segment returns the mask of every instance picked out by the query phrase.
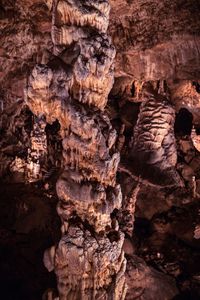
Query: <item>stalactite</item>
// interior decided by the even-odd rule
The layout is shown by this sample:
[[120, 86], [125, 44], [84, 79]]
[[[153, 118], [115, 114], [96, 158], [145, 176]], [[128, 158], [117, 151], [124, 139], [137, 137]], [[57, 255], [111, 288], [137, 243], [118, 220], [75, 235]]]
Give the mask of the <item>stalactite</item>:
[[38, 117], [34, 117], [33, 124], [33, 129], [31, 133], [30, 143], [31, 143], [30, 149], [28, 149], [27, 166], [27, 180], [30, 182], [35, 181], [41, 179], [41, 165], [45, 163], [47, 156], [47, 139], [45, 131], [46, 123], [42, 115]]
[[130, 239], [132, 237], [134, 228], [135, 215], [136, 203], [138, 194], [140, 190], [140, 182], [137, 183], [137, 184], [132, 190], [130, 194], [131, 195], [126, 196], [123, 202], [122, 209], [118, 215], [118, 219], [120, 220], [120, 227], [124, 233], [125, 233], [130, 236]]
[[144, 88], [144, 100], [140, 107], [140, 111], [137, 123], [134, 129], [134, 141], [131, 155], [137, 164], [137, 168], [143, 177], [150, 178], [151, 181], [156, 184], [166, 185], [180, 185], [182, 184], [179, 176], [175, 169], [177, 161], [176, 141], [175, 140], [174, 132], [175, 110], [167, 98], [157, 93], [152, 88], [150, 84], [146, 84]]
[[59, 295], [59, 300], [70, 299], [124, 299], [126, 293], [125, 272], [126, 262], [122, 248], [124, 236], [118, 229], [118, 224], [112, 222], [111, 213], [116, 209], [120, 209], [122, 201], [121, 190], [115, 179], [119, 161], [119, 153], [115, 151], [113, 146], [116, 140], [116, 133], [112, 128], [110, 121], [103, 111], [107, 101], [108, 94], [113, 84], [113, 63], [115, 52], [110, 39], [106, 33], [109, 20], [109, 2], [106, 0], [66, 1], [48, 1], [48, 5], [52, 8], [53, 19], [52, 24], [52, 37], [54, 45], [54, 57], [45, 65], [37, 65], [30, 76], [26, 90], [26, 101], [33, 113], [37, 116], [42, 112], [46, 118], [47, 122], [51, 123], [57, 119], [60, 123], [63, 142], [64, 172], [57, 182], [57, 193], [60, 200], [58, 204], [57, 210], [62, 222], [62, 236], [60, 242], [45, 252], [44, 259], [45, 265], [49, 271], [55, 270]]

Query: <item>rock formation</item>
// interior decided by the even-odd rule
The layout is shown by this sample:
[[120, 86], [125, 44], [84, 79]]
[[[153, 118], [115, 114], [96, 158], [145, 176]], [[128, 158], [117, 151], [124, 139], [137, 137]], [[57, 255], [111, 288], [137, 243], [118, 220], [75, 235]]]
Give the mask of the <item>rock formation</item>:
[[29, 150], [28, 148], [27, 169], [27, 180], [30, 181], [38, 180], [40, 179], [41, 169], [40, 171], [40, 166], [45, 164], [45, 161], [47, 157], [47, 139], [45, 131], [46, 123], [40, 115], [37, 119], [35, 116], [33, 124], [33, 129], [31, 133], [31, 138], [30, 140], [31, 144]]
[[189, 0], [109, 0], [0, 0], [0, 149], [0, 248], [1, 295], [5, 299], [49, 299], [165, 299], [170, 300], [178, 294], [185, 299], [200, 299], [199, 261], [200, 235], [200, 79], [200, 36], [199, 1]]
[[192, 0], [180, 1], [175, 1], [165, 0], [161, 2], [158, 0], [151, 1], [145, 0], [139, 0], [135, 2], [131, 0], [124, 1], [120, 0], [111, 0], [111, 20], [109, 29], [113, 39], [114, 45], [116, 46], [117, 54], [115, 61], [116, 67], [116, 77], [122, 76], [132, 78], [135, 80], [147, 81], [172, 79], [187, 80], [199, 79], [199, 58], [200, 41], [198, 31], [200, 25], [199, 14], [199, 3]]
[[122, 202], [120, 186], [116, 184], [115, 178], [119, 160], [119, 153], [115, 151], [114, 146], [116, 139], [116, 133], [103, 110], [107, 102], [108, 95], [113, 83], [113, 62], [115, 51], [106, 33], [109, 15], [109, 3], [105, 1], [54, 1], [51, 7], [53, 11], [52, 35], [54, 46], [54, 57], [48, 63], [35, 66], [29, 79], [26, 91], [26, 102], [33, 113], [37, 116], [43, 114], [49, 124], [58, 119], [60, 124], [63, 143], [64, 170], [57, 182], [57, 192], [59, 199], [57, 210], [62, 222], [62, 237], [59, 243], [45, 253], [44, 258], [45, 265], [49, 271], [55, 270], [58, 284], [59, 299], [124, 299], [126, 292], [125, 279], [124, 275], [126, 264], [122, 248], [123, 242], [123, 234], [118, 231], [117, 223], [112, 223], [111, 214], [115, 209], [120, 209]]
[[149, 267], [140, 259], [136, 256], [128, 257], [127, 266], [127, 270], [126, 274], [127, 282], [129, 289], [126, 298], [128, 300], [136, 299], [151, 300], [155, 299], [162, 300], [163, 298], [163, 293], [167, 299], [172, 299], [179, 293], [176, 287], [175, 282], [170, 276], [164, 275], [153, 269]]
[[119, 220], [120, 227], [124, 233], [125, 233], [131, 238], [133, 234], [134, 226], [136, 203], [139, 191], [140, 191], [140, 183], [137, 183], [137, 184], [132, 190], [129, 195], [128, 195], [123, 199], [122, 208], [117, 215], [117, 220]]
[[[162, 184], [167, 185], [180, 184], [180, 179], [175, 169], [177, 161], [176, 143], [174, 135], [174, 131], [175, 111], [167, 98], [147, 90], [145, 100], [141, 103], [139, 116], [134, 130], [132, 154], [133, 158], [137, 161], [137, 169], [144, 177], [149, 176], [154, 183], [156, 179], [159, 184], [159, 179]], [[147, 174], [151, 173], [151, 176]], [[153, 171], [154, 175], [152, 175]]]

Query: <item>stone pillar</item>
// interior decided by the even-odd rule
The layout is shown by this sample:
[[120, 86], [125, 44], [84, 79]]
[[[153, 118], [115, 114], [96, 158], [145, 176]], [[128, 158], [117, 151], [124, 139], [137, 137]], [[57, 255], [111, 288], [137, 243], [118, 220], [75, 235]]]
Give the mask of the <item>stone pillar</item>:
[[48, 123], [58, 120], [60, 124], [63, 143], [64, 170], [57, 183], [57, 192], [59, 199], [57, 210], [62, 222], [62, 236], [59, 243], [46, 251], [44, 255], [44, 263], [48, 270], [56, 272], [59, 300], [70, 299], [110, 299], [121, 300], [125, 298], [126, 288], [124, 272], [126, 267], [126, 262], [122, 248], [124, 236], [119, 230], [117, 222], [112, 222], [111, 213], [116, 209], [120, 209], [122, 202], [121, 188], [116, 182], [116, 176], [119, 160], [119, 153], [115, 151], [116, 133], [104, 111], [113, 82], [113, 62], [115, 55], [115, 50], [106, 32], [108, 27], [110, 6], [107, 0], [62, 0], [58, 1], [46, 1], [52, 11], [52, 39], [54, 46], [54, 54], [47, 64], [36, 65], [30, 76], [26, 90], [26, 101], [33, 113], [37, 115], [42, 112], [45, 116]]

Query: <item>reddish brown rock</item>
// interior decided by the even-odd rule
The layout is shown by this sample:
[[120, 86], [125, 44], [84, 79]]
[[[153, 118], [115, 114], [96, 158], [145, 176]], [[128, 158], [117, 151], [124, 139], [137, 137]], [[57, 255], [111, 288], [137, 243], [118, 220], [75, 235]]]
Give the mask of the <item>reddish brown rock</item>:
[[[106, 25], [103, 21], [105, 17], [108, 23], [108, 1], [88, 2], [86, 6], [82, 2], [54, 1], [52, 5], [53, 11], [53, 23], [52, 32], [54, 47], [54, 53], [61, 56], [49, 61], [48, 65], [37, 65], [33, 70], [28, 82], [26, 92], [26, 102], [32, 112], [38, 116], [42, 113], [46, 118], [47, 122], [59, 121], [61, 128], [64, 164], [65, 170], [57, 182], [57, 193], [59, 198], [58, 211], [62, 224], [62, 237], [58, 245], [45, 252], [44, 263], [49, 271], [55, 269], [58, 289], [60, 299], [79, 299], [108, 298], [124, 299], [126, 293], [125, 272], [126, 261], [122, 249], [124, 235], [118, 231], [117, 222], [114, 227], [110, 215], [116, 209], [120, 209], [122, 200], [120, 186], [116, 184], [115, 180], [119, 159], [119, 153], [115, 152], [114, 147], [116, 139], [116, 133], [113, 129], [107, 116], [98, 109], [103, 110], [107, 102], [107, 97], [113, 83], [113, 60], [115, 52], [106, 34]], [[65, 59], [66, 55], [63, 56], [62, 51], [70, 54], [73, 49], [79, 49], [76, 55], [72, 57], [70, 68], [59, 59]], [[87, 36], [86, 24], [91, 30], [96, 29], [91, 37]], [[84, 227], [85, 223], [90, 225], [90, 230]], [[74, 42], [71, 51], [67, 46]], [[99, 12], [102, 16], [98, 20]], [[61, 34], [63, 29], [66, 35]], [[86, 33], [83, 37], [80, 32]], [[61, 30], [57, 28], [58, 22]], [[71, 32], [72, 36], [68, 41]]]

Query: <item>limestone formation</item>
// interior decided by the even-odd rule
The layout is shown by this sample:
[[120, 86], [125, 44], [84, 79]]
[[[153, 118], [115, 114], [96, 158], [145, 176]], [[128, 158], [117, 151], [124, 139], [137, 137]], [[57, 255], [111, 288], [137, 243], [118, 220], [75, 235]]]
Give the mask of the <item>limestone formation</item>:
[[[190, 299], [200, 299], [199, 269], [200, 227], [200, 37], [199, 0], [18, 0], [0, 0], [0, 196], [0, 271], [2, 275], [1, 297], [5, 299], [53, 300], [80, 299], [137, 299], [150, 300], [179, 298]], [[45, 270], [42, 262], [42, 256], [47, 246], [44, 256]], [[145, 262], [155, 268], [147, 267]]]
[[119, 219], [120, 227], [124, 233], [126, 233], [131, 238], [133, 234], [134, 224], [134, 218], [136, 206], [137, 197], [140, 190], [140, 183], [137, 183], [136, 187], [133, 188], [129, 196], [128, 194], [123, 201], [122, 209], [120, 211], [117, 216], [117, 219]]
[[[111, 214], [115, 209], [120, 210], [122, 203], [122, 198], [120, 186], [116, 184], [116, 173], [119, 161], [119, 153], [115, 151], [116, 132], [112, 127], [107, 115], [102, 111], [107, 103], [108, 94], [113, 84], [113, 62], [115, 51], [106, 33], [108, 23], [109, 9], [109, 1], [53, 1], [52, 6], [53, 14], [52, 33], [55, 55], [47, 64], [36, 65], [29, 78], [26, 90], [26, 102], [33, 113], [37, 116], [43, 114], [49, 124], [59, 120], [63, 149], [64, 171], [57, 182], [57, 192], [59, 199], [57, 210], [62, 222], [62, 237], [59, 243], [45, 253], [44, 262], [49, 271], [54, 269], [57, 277], [59, 299], [124, 299], [126, 292], [125, 276], [124, 275], [126, 263], [122, 248], [124, 235], [118, 231], [117, 223], [112, 223]], [[65, 59], [74, 52], [70, 65]]]
[[[56, 249], [54, 247], [46, 251], [44, 258], [45, 264], [49, 271], [55, 270], [58, 282], [59, 299], [119, 299], [117, 300], [124, 299], [126, 291], [124, 288], [125, 279], [124, 274], [126, 265], [122, 251], [122, 247], [124, 239], [122, 233], [116, 240], [111, 242], [107, 237], [94, 237], [89, 231], [76, 226], [71, 225], [68, 230], [66, 235], [63, 235]], [[110, 288], [105, 289], [106, 286]], [[114, 276], [114, 281], [112, 278]]]
[[145, 0], [131, 1], [115, 0], [111, 0], [111, 19], [109, 31], [113, 38], [114, 45], [116, 46], [117, 54], [115, 61], [116, 69], [116, 77], [128, 75], [131, 79], [145, 81], [167, 79], [193, 80], [199, 78], [200, 40], [198, 32], [200, 24], [199, 15], [199, 2], [191, 0], [181, 1], [176, 1], [166, 0], [162, 1], [156, 0], [151, 1]]
[[179, 176], [176, 172], [175, 167], [177, 160], [176, 141], [175, 143], [174, 130], [175, 112], [169, 101], [161, 95], [157, 95], [148, 88], [144, 95], [146, 99], [142, 103], [140, 107], [140, 111], [137, 123], [134, 129], [134, 135], [133, 137], [134, 141], [131, 155], [135, 160], [140, 172], [146, 177], [151, 177], [151, 180], [159, 184], [159, 178], [153, 179], [153, 176], [149, 173], [154, 172], [158, 176], [159, 172], [162, 177], [162, 184], [165, 185], [181, 184]]
[[45, 163], [47, 156], [47, 139], [45, 131], [46, 123], [42, 116], [37, 117], [36, 116], [33, 125], [33, 129], [31, 133], [31, 138], [30, 140], [31, 144], [29, 150], [28, 148], [27, 169], [27, 180], [31, 182], [37, 180], [41, 179], [41, 165]]

